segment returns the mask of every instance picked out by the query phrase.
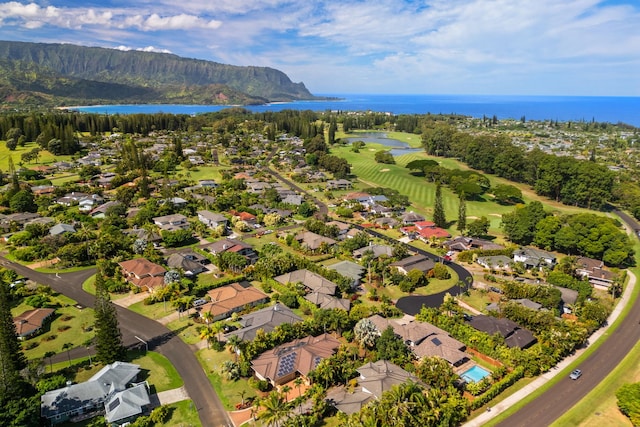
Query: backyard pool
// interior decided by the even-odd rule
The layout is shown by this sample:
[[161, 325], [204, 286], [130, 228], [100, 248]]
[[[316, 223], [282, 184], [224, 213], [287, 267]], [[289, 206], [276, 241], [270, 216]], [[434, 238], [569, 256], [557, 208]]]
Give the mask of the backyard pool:
[[460, 375], [465, 381], [470, 382], [479, 382], [486, 377], [490, 375], [490, 372], [481, 367], [477, 365], [475, 365]]

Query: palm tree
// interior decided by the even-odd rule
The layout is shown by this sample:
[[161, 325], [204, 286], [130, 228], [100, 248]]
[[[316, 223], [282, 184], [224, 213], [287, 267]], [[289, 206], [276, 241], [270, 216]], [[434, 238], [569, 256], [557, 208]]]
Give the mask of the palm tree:
[[204, 320], [206, 324], [208, 329], [212, 328], [211, 327], [210, 323], [212, 322], [214, 317], [212, 313], [209, 311], [205, 311], [201, 313], [201, 314], [202, 319]]
[[67, 351], [68, 360], [69, 364], [69, 367], [71, 367], [71, 363], [70, 354], [69, 350], [74, 346], [70, 343], [65, 343], [64, 345], [63, 343], [62, 349]]
[[285, 398], [285, 401], [288, 402], [288, 394], [291, 390], [291, 387], [287, 385], [284, 385], [281, 389], [281, 391], [283, 394]]
[[244, 389], [239, 392], [238, 393], [238, 394], [241, 398], [241, 405], [244, 409], [244, 403], [245, 403], [244, 399], [246, 395], [247, 391], [247, 390]]
[[233, 352], [235, 356], [235, 361], [237, 362], [238, 353], [239, 349], [239, 346], [241, 342], [242, 341], [238, 335], [233, 334], [227, 337], [226, 345], [229, 349], [229, 350]]
[[302, 406], [301, 393], [301, 387], [304, 382], [305, 381], [301, 378], [303, 377], [297, 377], [294, 381], [294, 385], [295, 385], [299, 392], [299, 397], [300, 401], [299, 408], [299, 412], [301, 413]]
[[47, 351], [44, 355], [43, 357], [49, 359], [50, 369], [50, 373], [52, 373], [52, 357], [55, 356], [56, 353], [53, 351]]
[[214, 339], [216, 333], [209, 328], [202, 328], [200, 332], [200, 339], [205, 339], [207, 343], [207, 349], [209, 349], [210, 342]]
[[265, 410], [259, 417], [265, 421], [268, 427], [269, 426], [279, 427], [281, 420], [288, 417], [290, 410], [289, 406], [280, 393], [273, 391], [266, 398], [261, 401], [261, 404]]

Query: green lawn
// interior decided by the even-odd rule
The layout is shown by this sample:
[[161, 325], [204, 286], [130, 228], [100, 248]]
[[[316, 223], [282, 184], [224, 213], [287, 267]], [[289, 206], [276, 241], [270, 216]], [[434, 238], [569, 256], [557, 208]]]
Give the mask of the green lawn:
[[[56, 353], [60, 353], [64, 344], [68, 343], [75, 347], [84, 345], [93, 338], [94, 334], [92, 327], [94, 320], [94, 313], [92, 309], [88, 308], [79, 309], [73, 305], [68, 298], [60, 296], [54, 296], [51, 301], [62, 305], [56, 309], [53, 321], [46, 325], [41, 333], [29, 339], [22, 341], [22, 345], [26, 356], [29, 359], [42, 358], [46, 352], [52, 351]], [[25, 311], [34, 308], [23, 303], [12, 309], [12, 315], [17, 316]]]
[[[204, 325], [199, 323], [195, 323], [192, 318], [183, 313], [180, 319], [170, 322], [165, 326], [176, 333], [187, 345], [196, 344], [202, 341], [198, 332], [198, 329]], [[193, 313], [193, 310], [190, 310], [190, 313]]]
[[179, 167], [176, 169], [177, 173], [182, 174], [183, 176], [196, 182], [203, 179], [212, 179], [219, 183], [222, 179], [222, 173], [230, 168], [226, 167], [214, 166], [199, 166], [188, 170]]
[[[377, 151], [386, 148], [379, 144], [368, 143], [359, 153], [352, 152], [350, 147], [332, 147], [332, 153], [347, 160], [352, 166], [352, 173], [362, 182], [371, 186], [376, 186], [392, 188], [409, 197], [412, 204], [410, 209], [423, 214], [428, 218], [432, 217], [435, 198], [435, 184], [429, 182], [423, 177], [413, 175], [405, 167], [410, 161], [429, 158], [437, 161], [444, 167], [455, 169], [468, 169], [467, 166], [453, 159], [440, 158], [428, 156], [422, 152], [416, 152], [396, 157], [396, 165], [375, 163], [374, 156]], [[468, 222], [476, 217], [485, 216], [491, 221], [491, 232], [497, 232], [499, 228], [502, 214], [513, 211], [514, 207], [501, 205], [491, 201], [491, 196], [485, 195], [482, 199], [475, 201], [467, 201], [467, 210]], [[522, 190], [525, 201], [540, 200], [550, 210], [572, 213], [585, 211], [580, 209], [562, 205], [553, 201], [538, 197], [528, 186], [521, 184], [515, 184]], [[458, 210], [458, 197], [445, 186], [442, 190], [446, 218], [451, 222], [457, 220]], [[511, 182], [491, 175], [486, 175], [493, 185], [500, 183], [515, 185]], [[455, 223], [448, 230], [455, 234]]]
[[[91, 295], [95, 295], [95, 274], [83, 282], [82, 289]], [[126, 297], [130, 293], [111, 293], [110, 296], [111, 300], [115, 300], [120, 299]], [[86, 268], [91, 268], [90, 266]]]
[[197, 410], [191, 400], [186, 400], [168, 405], [170, 409], [170, 418], [165, 422], [161, 424], [156, 424], [156, 427], [174, 427], [178, 426], [183, 427], [202, 427]]
[[[9, 158], [12, 158], [13, 162], [17, 170], [21, 159], [21, 155], [39, 146], [36, 142], [27, 142], [24, 147], [18, 146], [15, 151], [10, 151], [6, 146], [5, 141], [0, 141], [0, 170], [8, 170]], [[41, 150], [38, 162], [26, 163], [23, 166], [30, 169], [45, 164], [50, 164], [59, 161], [70, 161], [72, 156], [64, 156], [62, 155], [56, 156], [45, 150]]]
[[223, 362], [227, 360], [233, 360], [233, 356], [229, 351], [225, 350], [219, 352], [211, 349], [204, 349], [197, 352], [196, 354], [218, 396], [227, 410], [234, 410], [237, 403], [241, 403], [241, 392], [245, 392], [245, 399], [257, 396], [256, 390], [249, 386], [247, 379], [241, 379], [234, 381], [227, 380], [220, 374], [220, 367]]

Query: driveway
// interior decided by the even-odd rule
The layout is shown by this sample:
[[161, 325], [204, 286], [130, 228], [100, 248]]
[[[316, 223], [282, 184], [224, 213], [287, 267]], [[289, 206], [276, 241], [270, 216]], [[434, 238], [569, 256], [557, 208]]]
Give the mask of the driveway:
[[[164, 355], [173, 365], [184, 382], [184, 388], [193, 401], [202, 425], [208, 427], [230, 426], [231, 421], [228, 415], [199, 362], [190, 347], [166, 327], [155, 321], [122, 307], [116, 306], [120, 328], [122, 333], [125, 346], [129, 347], [142, 345], [141, 339], [147, 343], [149, 350], [156, 351]], [[95, 269], [91, 269], [57, 275], [40, 273], [0, 256], [0, 265], [13, 270], [19, 274], [37, 282], [49, 286], [56, 291], [67, 296], [83, 306], [93, 308], [95, 297], [82, 289], [82, 283], [88, 278], [95, 273]], [[67, 357], [84, 357], [93, 350], [84, 347], [80, 347], [58, 355], [54, 360], [67, 360]]]

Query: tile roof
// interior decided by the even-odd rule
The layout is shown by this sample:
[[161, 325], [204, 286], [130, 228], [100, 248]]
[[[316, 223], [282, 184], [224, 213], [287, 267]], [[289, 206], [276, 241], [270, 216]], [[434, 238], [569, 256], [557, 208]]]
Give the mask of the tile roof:
[[237, 311], [248, 305], [254, 305], [268, 300], [268, 296], [252, 286], [242, 286], [239, 282], [213, 289], [207, 292], [212, 301], [201, 307], [201, 313], [207, 311], [214, 315], [214, 318], [218, 317], [231, 315], [232, 311]]
[[295, 372], [306, 376], [311, 371], [324, 359], [332, 356], [339, 346], [339, 341], [330, 335], [326, 333], [316, 337], [309, 336], [283, 344], [265, 352], [251, 362], [252, 369], [263, 378], [268, 379], [277, 384], [284, 378], [288, 377]]

